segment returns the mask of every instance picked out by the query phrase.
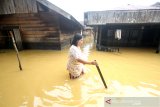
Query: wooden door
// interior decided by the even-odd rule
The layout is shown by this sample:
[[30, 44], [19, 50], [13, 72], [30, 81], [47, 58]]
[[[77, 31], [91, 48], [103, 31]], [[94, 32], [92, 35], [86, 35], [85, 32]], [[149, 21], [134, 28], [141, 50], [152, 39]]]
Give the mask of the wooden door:
[[21, 38], [20, 31], [18, 28], [14, 28], [13, 31], [15, 39], [15, 40], [17, 47], [18, 50], [22, 50], [23, 49], [22, 42]]

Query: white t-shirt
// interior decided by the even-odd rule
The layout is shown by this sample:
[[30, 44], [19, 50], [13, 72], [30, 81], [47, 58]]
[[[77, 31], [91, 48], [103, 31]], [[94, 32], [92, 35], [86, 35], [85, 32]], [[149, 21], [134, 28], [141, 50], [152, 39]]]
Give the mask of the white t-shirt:
[[80, 58], [78, 59], [84, 59], [83, 56], [84, 56], [80, 49], [77, 47], [73, 45], [72, 45], [69, 50], [69, 54], [68, 58], [67, 69], [71, 74], [71, 75], [75, 77], [80, 76], [81, 72], [84, 71], [84, 65], [76, 60], [76, 59]]

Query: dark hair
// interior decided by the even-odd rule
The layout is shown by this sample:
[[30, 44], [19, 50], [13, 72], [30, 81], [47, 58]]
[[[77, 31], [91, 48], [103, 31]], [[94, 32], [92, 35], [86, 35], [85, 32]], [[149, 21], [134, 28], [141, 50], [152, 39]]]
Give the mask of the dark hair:
[[71, 45], [73, 45], [77, 46], [77, 42], [84, 37], [80, 34], [78, 33], [76, 34], [75, 34], [72, 40]]

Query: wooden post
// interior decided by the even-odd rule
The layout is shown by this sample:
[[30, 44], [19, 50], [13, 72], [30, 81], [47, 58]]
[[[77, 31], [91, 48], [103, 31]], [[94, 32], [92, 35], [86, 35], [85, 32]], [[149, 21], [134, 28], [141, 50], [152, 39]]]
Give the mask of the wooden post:
[[99, 43], [97, 42], [98, 34], [98, 27], [95, 27], [95, 34], [94, 39], [94, 43]]
[[101, 50], [101, 38], [102, 32], [102, 28], [103, 27], [99, 26], [98, 31], [98, 36], [97, 34], [98, 38], [97, 36], [97, 42], [96, 46], [98, 50]]
[[156, 36], [158, 40], [157, 48], [156, 49], [156, 53], [159, 53], [160, 51], [160, 37], [159, 33], [160, 33], [158, 29], [156, 31]]
[[9, 31], [9, 33], [11, 36], [13, 43], [13, 45], [15, 49], [17, 57], [19, 63], [19, 67], [21, 71], [22, 69], [22, 68], [19, 56], [18, 49], [17, 49], [14, 37], [12, 31]]
[[101, 43], [102, 32], [102, 28], [101, 25], [99, 31], [100, 29], [99, 33], [98, 37], [99, 36], [98, 44], [100, 47]]
[[159, 53], [160, 51], [160, 36], [159, 39], [157, 48], [156, 53]]

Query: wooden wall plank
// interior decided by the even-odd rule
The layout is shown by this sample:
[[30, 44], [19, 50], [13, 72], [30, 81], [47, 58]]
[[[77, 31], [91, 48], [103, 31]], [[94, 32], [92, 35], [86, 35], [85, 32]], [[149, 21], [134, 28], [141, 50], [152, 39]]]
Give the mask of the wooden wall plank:
[[26, 42], [30, 42], [39, 43], [37, 42], [43, 43], [41, 42], [50, 43], [58, 43], [59, 45], [59, 38], [47, 38], [33, 37], [27, 37], [29, 38], [24, 38], [23, 41]]

